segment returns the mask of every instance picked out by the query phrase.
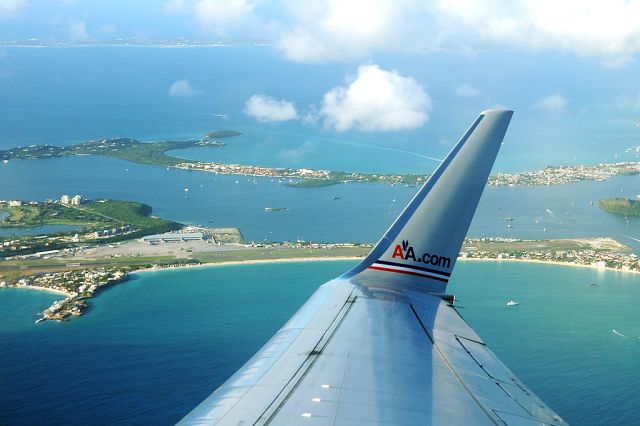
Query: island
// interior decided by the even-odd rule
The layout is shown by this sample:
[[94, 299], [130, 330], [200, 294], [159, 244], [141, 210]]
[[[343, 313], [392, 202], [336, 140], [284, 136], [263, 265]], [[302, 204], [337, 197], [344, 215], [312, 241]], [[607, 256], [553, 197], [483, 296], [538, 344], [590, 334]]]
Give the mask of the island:
[[[35, 160], [60, 157], [89, 155], [110, 157], [137, 163], [220, 174], [267, 177], [276, 179], [285, 186], [300, 188], [309, 188], [346, 183], [384, 183], [394, 185], [416, 186], [422, 184], [429, 178], [429, 174], [401, 174], [367, 173], [321, 170], [302, 168], [279, 168], [205, 161], [191, 161], [165, 154], [170, 150], [200, 147], [209, 147], [222, 148], [226, 144], [219, 139], [240, 136], [240, 132], [229, 130], [216, 130], [197, 140], [142, 142], [128, 138], [105, 139], [60, 147], [47, 144], [39, 145], [21, 146], [0, 152], [0, 160], [7, 162], [11, 160]], [[496, 173], [489, 176], [488, 186], [522, 186], [567, 184], [585, 180], [604, 181], [618, 175], [640, 175], [640, 162], [619, 162], [617, 163], [602, 163], [597, 165], [549, 166], [541, 170], [512, 173]]]
[[608, 199], [603, 199], [599, 201], [599, 207], [603, 210], [609, 213], [619, 215], [626, 216], [640, 216], [640, 200], [633, 200], [629, 198], [612, 198]]
[[79, 194], [72, 198], [64, 194], [60, 200], [36, 201], [8, 200], [0, 200], [0, 211], [8, 215], [0, 224], [0, 228], [25, 228], [43, 225], [76, 225], [78, 229], [49, 235], [29, 235], [0, 237], [0, 258], [42, 252], [51, 252], [88, 243], [110, 243], [138, 238], [149, 234], [160, 233], [181, 229], [183, 225], [179, 223], [162, 219], [152, 215], [152, 208], [146, 204], [130, 201], [99, 199], [85, 202]]
[[7, 161], [12, 159], [25, 160], [33, 160], [64, 157], [89, 155], [110, 157], [137, 163], [164, 166], [173, 166], [185, 160], [167, 155], [165, 151], [180, 149], [184, 149], [196, 147], [221, 147], [225, 144], [218, 139], [228, 138], [240, 135], [241, 133], [229, 130], [217, 130], [206, 134], [203, 138], [199, 139], [170, 141], [142, 142], [129, 138], [116, 138], [97, 140], [93, 140], [61, 147], [48, 144], [24, 146], [20, 146], [0, 152], [0, 160]]

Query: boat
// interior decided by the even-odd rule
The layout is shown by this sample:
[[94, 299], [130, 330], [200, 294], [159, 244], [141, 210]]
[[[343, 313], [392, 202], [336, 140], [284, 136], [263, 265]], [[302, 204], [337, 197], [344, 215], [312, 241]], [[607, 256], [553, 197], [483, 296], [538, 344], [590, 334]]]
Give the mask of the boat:
[[600, 285], [596, 283], [592, 283], [591, 282], [590, 287], [596, 287]]
[[41, 322], [45, 321], [45, 318], [40, 318], [34, 322], [36, 323], [34, 324], [37, 324]]
[[511, 224], [507, 224], [507, 228], [512, 228], [512, 225]]
[[508, 301], [506, 305], [509, 307], [514, 306], [520, 305], [519, 304], [519, 302], [513, 300], [509, 300], [511, 301]]
[[341, 198], [337, 196], [333, 196], [332, 199], [333, 200], [338, 200]]
[[507, 216], [506, 218], [505, 216], [505, 221], [513, 221], [513, 217]]
[[189, 188], [184, 188], [184, 192], [188, 192], [189, 190]]
[[286, 207], [265, 207], [264, 211], [269, 212], [284, 211], [289, 209]]
[[4, 159], [2, 160], [4, 164], [8, 164], [9, 160], [8, 159]]

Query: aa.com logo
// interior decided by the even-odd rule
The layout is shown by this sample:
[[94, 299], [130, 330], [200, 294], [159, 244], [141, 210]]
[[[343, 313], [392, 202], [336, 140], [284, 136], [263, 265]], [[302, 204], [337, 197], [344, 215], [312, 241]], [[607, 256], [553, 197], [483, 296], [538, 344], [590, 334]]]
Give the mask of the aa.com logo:
[[451, 268], [451, 258], [442, 256], [435, 254], [431, 254], [426, 252], [418, 256], [416, 256], [414, 248], [410, 244], [408, 240], [403, 240], [401, 245], [397, 244], [393, 252], [392, 257], [393, 259], [399, 258], [403, 260], [409, 260], [420, 263], [436, 266], [447, 269]]

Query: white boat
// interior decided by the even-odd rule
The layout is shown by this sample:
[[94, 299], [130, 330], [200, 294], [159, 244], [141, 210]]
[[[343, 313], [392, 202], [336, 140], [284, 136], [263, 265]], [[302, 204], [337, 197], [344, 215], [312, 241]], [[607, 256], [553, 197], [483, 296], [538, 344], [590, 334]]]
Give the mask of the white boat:
[[512, 300], [511, 300], [505, 304], [509, 307], [511, 306], [515, 306], [519, 305], [519, 302]]

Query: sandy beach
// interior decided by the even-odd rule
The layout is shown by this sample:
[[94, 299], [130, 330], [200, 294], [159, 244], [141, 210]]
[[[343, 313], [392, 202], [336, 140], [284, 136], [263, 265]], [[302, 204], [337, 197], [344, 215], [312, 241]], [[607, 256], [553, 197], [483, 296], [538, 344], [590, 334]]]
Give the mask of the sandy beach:
[[506, 259], [484, 258], [463, 258], [461, 257], [456, 260], [459, 261], [470, 261], [493, 262], [513, 262], [532, 263], [539, 264], [563, 266], [568, 267], [576, 267], [610, 271], [627, 273], [640, 274], [640, 271], [634, 270], [625, 270], [608, 267], [603, 267], [594, 265], [590, 265], [578, 264], [569, 262], [547, 261], [538, 260], [532, 259], [512, 259], [508, 258]]
[[[352, 260], [362, 260], [362, 257], [347, 256], [343, 257], [336, 256], [332, 257], [289, 258], [271, 259], [266, 259], [239, 261], [229, 261], [205, 263], [193, 265], [185, 265], [161, 267], [157, 267], [149, 269], [143, 269], [132, 271], [131, 274], [137, 274], [168, 269], [198, 268], [222, 266], [261, 264], [276, 263], [310, 262], [329, 261]], [[640, 271], [634, 270], [627, 270], [591, 265], [578, 264], [569, 262], [547, 261], [528, 259], [506, 259], [484, 258], [469, 258], [459, 257], [457, 261], [503, 262], [516, 262], [575, 267], [612, 271], [626, 273], [640, 274]]]
[[362, 260], [362, 257], [346, 256], [343, 257], [336, 256], [332, 257], [319, 257], [297, 258], [264, 259], [249, 260], [243, 261], [231, 261], [215, 262], [196, 264], [160, 267], [136, 270], [129, 273], [132, 274], [138, 274], [169, 269], [203, 268], [204, 267], [230, 266], [237, 265], [265, 264], [274, 263], [285, 263], [316, 262], [323, 261]]
[[43, 291], [57, 294], [62, 295], [66, 297], [70, 296], [70, 293], [60, 290], [49, 288], [48, 287], [36, 286], [28, 285], [30, 286], [20, 285], [11, 285], [4, 288], [15, 288], [33, 290]]

